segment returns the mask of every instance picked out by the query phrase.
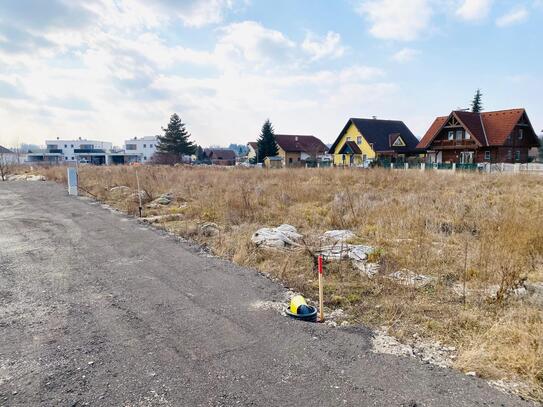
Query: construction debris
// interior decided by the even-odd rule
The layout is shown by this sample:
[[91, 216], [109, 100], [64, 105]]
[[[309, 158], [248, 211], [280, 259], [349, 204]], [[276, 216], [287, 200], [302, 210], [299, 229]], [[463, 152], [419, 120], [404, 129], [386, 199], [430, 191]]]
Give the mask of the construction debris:
[[282, 249], [302, 246], [300, 243], [303, 238], [303, 236], [297, 232], [297, 229], [293, 226], [285, 224], [275, 228], [263, 228], [254, 233], [251, 240], [256, 246]]
[[387, 276], [388, 278], [397, 282], [402, 285], [416, 287], [414, 288], [419, 288], [427, 285], [435, 280], [435, 277], [428, 276], [417, 274], [405, 269], [392, 273]]
[[15, 175], [8, 175], [7, 178], [8, 181], [45, 181], [46, 179], [45, 177], [41, 175], [25, 174], [17, 174]]
[[348, 230], [332, 230], [325, 232], [321, 238], [321, 240], [329, 242], [335, 244], [342, 242], [346, 242], [355, 238], [356, 236], [352, 231]]

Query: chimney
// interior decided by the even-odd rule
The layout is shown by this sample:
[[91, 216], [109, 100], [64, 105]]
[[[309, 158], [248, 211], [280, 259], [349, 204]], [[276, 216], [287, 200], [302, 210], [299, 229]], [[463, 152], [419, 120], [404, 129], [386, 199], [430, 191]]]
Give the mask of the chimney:
[[377, 116], [372, 116], [373, 120], [377, 120]]
[[55, 138], [58, 140], [59, 140], [59, 137]]

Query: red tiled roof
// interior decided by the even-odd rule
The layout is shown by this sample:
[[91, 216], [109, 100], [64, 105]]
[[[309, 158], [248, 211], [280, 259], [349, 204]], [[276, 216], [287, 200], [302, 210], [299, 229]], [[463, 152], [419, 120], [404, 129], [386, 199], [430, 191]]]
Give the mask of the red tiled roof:
[[502, 145], [510, 134], [525, 112], [525, 109], [511, 109], [513, 110], [508, 110], [492, 112], [485, 112], [481, 114], [482, 120], [485, 127], [489, 145]]
[[319, 139], [313, 136], [303, 135], [275, 135], [276, 142], [280, 148], [286, 152], [304, 152], [309, 154], [313, 154], [317, 153], [321, 154], [326, 152], [328, 149], [326, 145]]
[[419, 143], [418, 142], [417, 148], [427, 148], [430, 144], [436, 134], [440, 130], [447, 120], [449, 116], [444, 116], [442, 117], [437, 117]]
[[496, 146], [503, 145], [525, 112], [525, 109], [511, 109], [507, 110], [477, 113], [461, 111], [454, 111], [448, 116], [438, 117], [433, 123], [419, 143], [417, 148], [427, 148], [448, 120], [452, 115], [456, 116], [470, 134], [483, 146]]

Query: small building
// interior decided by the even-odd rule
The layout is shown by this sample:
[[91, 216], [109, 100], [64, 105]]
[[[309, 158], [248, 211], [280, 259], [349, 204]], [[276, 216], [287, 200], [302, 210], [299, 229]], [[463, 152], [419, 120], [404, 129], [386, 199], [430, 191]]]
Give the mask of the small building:
[[278, 155], [282, 158], [284, 167], [304, 167], [307, 162], [316, 162], [320, 156], [324, 155], [328, 150], [328, 148], [321, 140], [314, 136], [310, 135], [283, 135], [279, 134], [274, 136], [278, 147]]
[[333, 163], [337, 166], [366, 166], [373, 161], [385, 161], [395, 163], [402, 163], [411, 157], [417, 157], [423, 152], [416, 147], [419, 141], [402, 121], [358, 118], [350, 118], [331, 147], [329, 153], [333, 155]]
[[427, 150], [427, 161], [431, 163], [456, 163], [460, 164], [487, 163], [525, 163], [529, 161], [529, 150], [540, 145], [525, 109], [516, 109], [476, 113], [464, 111], [453, 111], [449, 115], [436, 118], [417, 147]]
[[208, 160], [210, 160], [212, 165], [230, 166], [234, 166], [236, 163], [236, 155], [234, 151], [230, 149], [212, 148], [205, 148], [204, 152]]
[[158, 138], [157, 136], [147, 136], [140, 138], [135, 137], [132, 139], [126, 140], [124, 144], [124, 148], [127, 154], [138, 157], [136, 162], [145, 164], [146, 163], [151, 162], [153, 157], [157, 150]]
[[267, 168], [282, 168], [283, 166], [283, 157], [279, 156], [274, 156], [272, 157], [266, 157], [264, 160], [264, 166]]

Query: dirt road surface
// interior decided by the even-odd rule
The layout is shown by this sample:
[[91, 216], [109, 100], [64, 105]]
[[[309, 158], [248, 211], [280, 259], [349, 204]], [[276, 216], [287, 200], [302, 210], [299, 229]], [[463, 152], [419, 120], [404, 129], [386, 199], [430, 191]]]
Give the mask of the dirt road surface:
[[417, 360], [373, 353], [371, 349], [371, 331], [362, 327], [336, 328], [290, 320], [271, 310], [254, 308], [255, 302], [283, 299], [284, 289], [254, 271], [238, 267], [228, 262], [199, 255], [197, 249], [163, 233], [143, 226], [133, 219], [113, 212], [92, 201], [68, 196], [61, 186], [45, 182], [0, 182], [0, 406], [393, 406], [524, 406], [531, 405], [489, 387], [484, 381], [452, 371], [423, 364]]

